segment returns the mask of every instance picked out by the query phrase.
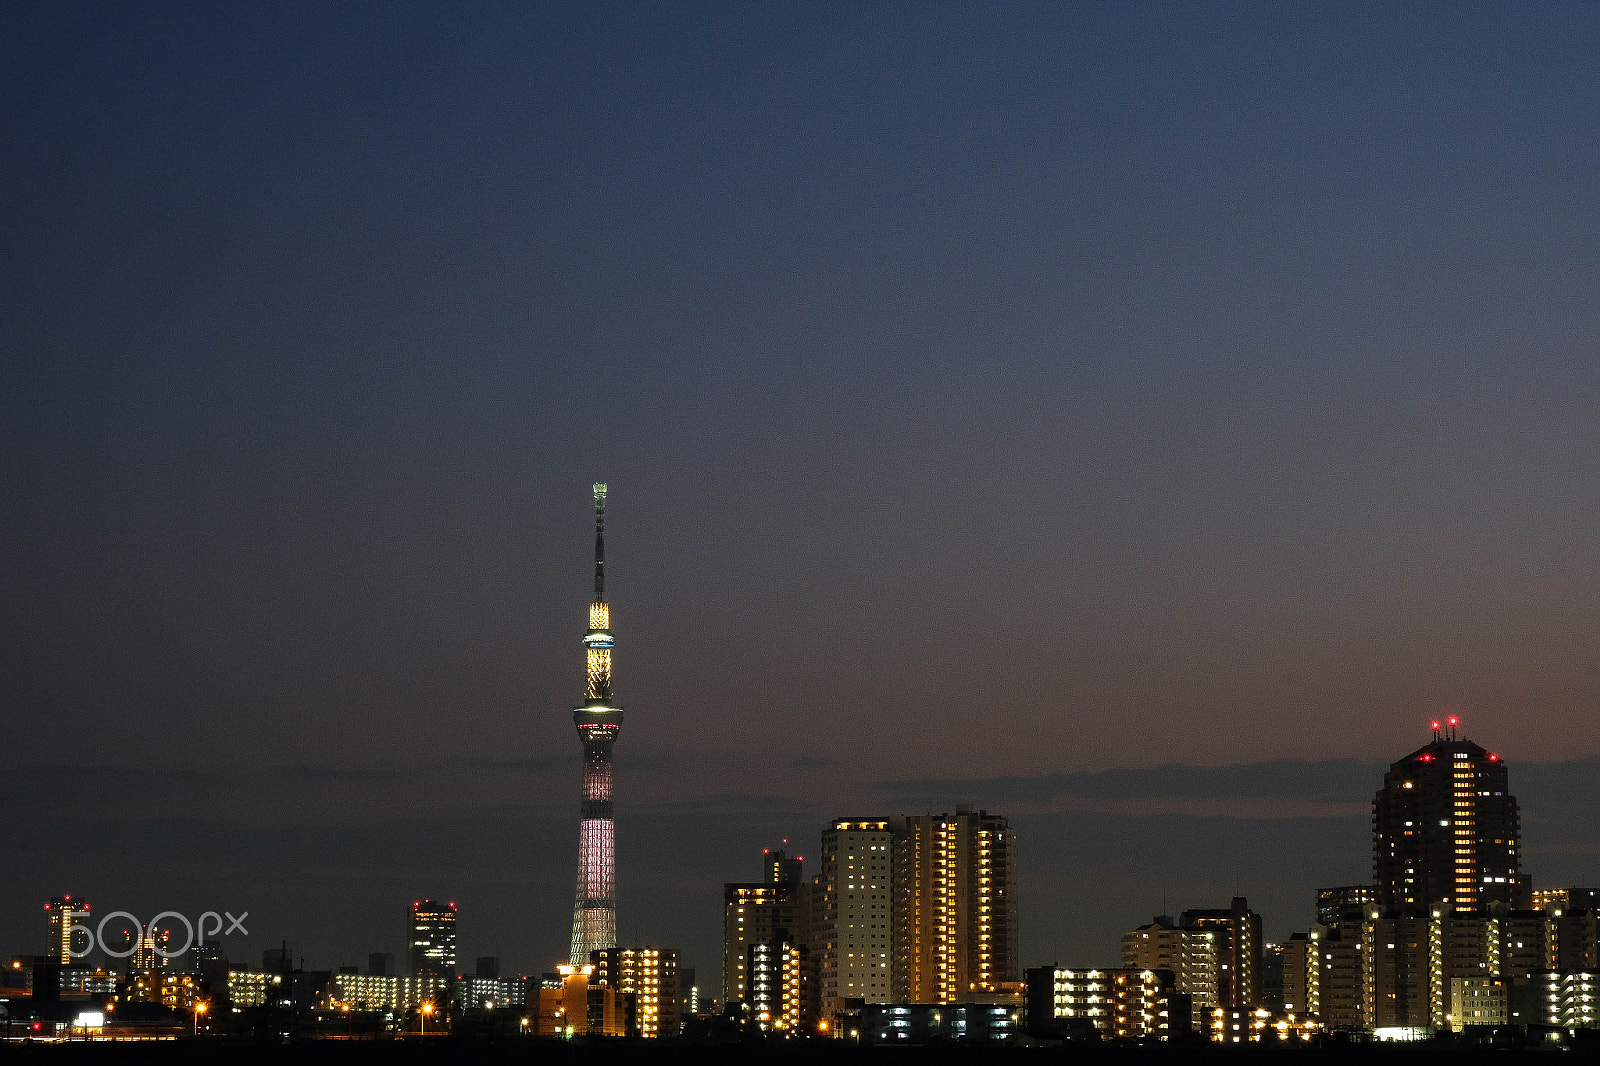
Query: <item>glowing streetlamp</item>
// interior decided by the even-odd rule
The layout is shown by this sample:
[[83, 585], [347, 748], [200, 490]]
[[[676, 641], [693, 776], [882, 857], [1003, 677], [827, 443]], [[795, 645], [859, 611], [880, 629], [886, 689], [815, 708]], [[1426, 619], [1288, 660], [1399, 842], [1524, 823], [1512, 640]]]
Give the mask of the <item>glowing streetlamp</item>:
[[200, 1016], [208, 1011], [208, 1004], [202, 1000], [196, 1000], [194, 1006], [194, 1035], [198, 1037], [198, 1027]]
[[423, 1003], [420, 1008], [421, 1026], [421, 1031], [422, 1035], [426, 1035], [426, 1024], [427, 1016], [433, 1013], [434, 1007], [433, 1002], [429, 1001]]

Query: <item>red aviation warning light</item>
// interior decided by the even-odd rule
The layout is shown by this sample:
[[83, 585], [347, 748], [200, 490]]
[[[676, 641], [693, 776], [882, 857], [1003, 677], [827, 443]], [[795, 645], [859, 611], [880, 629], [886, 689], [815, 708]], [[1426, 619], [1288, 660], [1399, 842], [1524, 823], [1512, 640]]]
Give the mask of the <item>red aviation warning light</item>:
[[1436, 732], [1441, 729], [1441, 722], [1438, 720], [1433, 720], [1430, 724], [1432, 730]]
[[1496, 753], [1490, 752], [1487, 756], [1488, 761], [1495, 762], [1500, 761], [1500, 757]]

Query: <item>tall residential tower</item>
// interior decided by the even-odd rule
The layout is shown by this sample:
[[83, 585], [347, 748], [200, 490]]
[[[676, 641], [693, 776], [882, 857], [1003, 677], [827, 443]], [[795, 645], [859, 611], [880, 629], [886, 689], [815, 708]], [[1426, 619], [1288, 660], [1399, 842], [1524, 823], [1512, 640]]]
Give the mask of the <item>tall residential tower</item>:
[[457, 952], [456, 935], [457, 906], [454, 901], [442, 902], [429, 899], [414, 901], [410, 911], [410, 930], [408, 943], [411, 975], [417, 977], [430, 977], [453, 979], [456, 975]]
[[606, 484], [594, 484], [596, 526], [594, 599], [589, 608], [589, 629], [583, 639], [586, 654], [587, 676], [585, 702], [572, 712], [584, 750], [584, 765], [579, 852], [570, 958], [573, 967], [588, 966], [591, 952], [616, 948], [615, 862], [612, 781], [613, 751], [624, 713], [612, 703], [611, 659], [613, 644], [604, 585], [604, 541]]
[[[59, 960], [62, 965], [71, 965], [74, 959], [72, 934], [78, 918], [88, 919], [92, 908], [87, 901], [81, 900], [74, 901], [71, 895], [52, 898], [45, 906], [49, 932], [48, 946], [46, 954], [52, 961]], [[86, 922], [82, 927], [92, 942], [92, 935]], [[87, 953], [93, 944], [85, 942], [82, 953]]]
[[893, 949], [889, 970], [891, 999], [898, 1003], [941, 1003], [978, 1002], [1004, 992], [1003, 984], [1020, 980], [1016, 904], [1015, 835], [1006, 818], [958, 806], [955, 815], [911, 815], [892, 819]]
[[1457, 736], [1459, 718], [1432, 722], [1432, 741], [1392, 765], [1373, 803], [1377, 903], [1385, 910], [1403, 917], [1428, 916], [1433, 910], [1468, 911], [1499, 907], [1521, 908], [1529, 905], [1529, 881], [1520, 869], [1518, 806], [1508, 789], [1506, 766], [1498, 755]]

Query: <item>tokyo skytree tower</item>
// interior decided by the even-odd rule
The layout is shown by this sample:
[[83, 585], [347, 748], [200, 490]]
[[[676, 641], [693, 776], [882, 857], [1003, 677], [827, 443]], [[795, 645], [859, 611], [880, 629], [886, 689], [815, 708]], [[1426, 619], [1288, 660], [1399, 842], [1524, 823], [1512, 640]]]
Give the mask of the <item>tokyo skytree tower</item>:
[[585, 750], [579, 848], [570, 963], [576, 967], [590, 964], [590, 951], [616, 947], [615, 859], [612, 790], [612, 754], [624, 712], [611, 702], [611, 660], [613, 644], [604, 586], [604, 531], [606, 484], [593, 485], [596, 523], [594, 600], [589, 607], [589, 629], [583, 639], [587, 668], [586, 701], [574, 710], [574, 720]]

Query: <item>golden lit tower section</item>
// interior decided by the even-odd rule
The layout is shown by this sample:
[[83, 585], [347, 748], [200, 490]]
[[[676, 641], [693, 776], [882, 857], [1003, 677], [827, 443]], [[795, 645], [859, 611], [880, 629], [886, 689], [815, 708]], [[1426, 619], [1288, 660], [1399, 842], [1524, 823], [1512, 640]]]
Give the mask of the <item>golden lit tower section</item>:
[[571, 966], [588, 966], [591, 952], [616, 948], [615, 845], [612, 788], [613, 749], [623, 718], [623, 710], [612, 703], [612, 638], [604, 585], [604, 547], [606, 484], [594, 484], [596, 530], [594, 599], [589, 608], [589, 628], [583, 639], [587, 671], [585, 702], [574, 710], [574, 720], [585, 750], [578, 867], [570, 957]]

